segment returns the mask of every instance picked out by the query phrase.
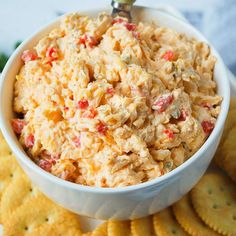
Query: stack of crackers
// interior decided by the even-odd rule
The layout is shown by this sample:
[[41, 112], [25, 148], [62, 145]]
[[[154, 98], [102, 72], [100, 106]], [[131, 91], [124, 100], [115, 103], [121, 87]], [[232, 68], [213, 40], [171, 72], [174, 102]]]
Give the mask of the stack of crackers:
[[100, 225], [92, 232], [83, 233], [81, 229], [78, 216], [70, 212], [55, 204], [40, 192], [30, 181], [26, 176], [17, 163], [10, 149], [0, 133], [0, 222], [3, 226], [5, 236], [132, 236], [179, 236], [183, 235], [202, 236], [223, 235], [232, 236], [236, 236], [236, 145], [234, 145], [236, 137], [236, 101], [232, 101], [230, 110], [223, 135], [221, 143], [213, 162], [224, 171], [219, 170], [215, 167], [207, 172], [193, 189], [179, 201], [172, 206], [152, 216], [129, 221], [106, 221]]

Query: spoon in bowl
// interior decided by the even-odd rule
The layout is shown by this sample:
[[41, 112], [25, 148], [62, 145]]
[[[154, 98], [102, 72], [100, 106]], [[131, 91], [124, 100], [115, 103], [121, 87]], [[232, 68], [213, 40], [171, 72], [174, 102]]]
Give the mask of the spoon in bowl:
[[132, 7], [135, 0], [112, 0], [112, 2], [111, 4], [113, 8], [112, 12], [112, 16], [114, 17], [119, 16], [127, 18], [130, 23], [132, 21], [131, 12]]

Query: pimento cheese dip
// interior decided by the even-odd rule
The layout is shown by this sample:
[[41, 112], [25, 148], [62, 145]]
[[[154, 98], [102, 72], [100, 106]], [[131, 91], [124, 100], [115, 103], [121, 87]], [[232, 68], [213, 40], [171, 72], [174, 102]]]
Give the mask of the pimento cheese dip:
[[21, 58], [24, 64], [16, 77], [14, 92], [14, 110], [20, 117], [12, 120], [12, 126], [21, 143], [33, 161], [45, 170], [63, 179], [84, 185], [103, 187], [116, 187], [133, 185], [157, 178], [169, 172], [183, 163], [199, 149], [214, 128], [217, 117], [220, 111], [220, 105], [222, 98], [216, 94], [216, 83], [213, 78], [213, 72], [216, 59], [212, 56], [208, 45], [167, 28], [161, 27], [153, 23], [151, 24], [140, 22], [136, 24], [129, 23], [123, 18], [112, 19], [108, 14], [101, 14], [95, 19], [75, 14], [66, 15], [62, 20], [60, 25], [39, 41], [35, 48], [24, 51]]

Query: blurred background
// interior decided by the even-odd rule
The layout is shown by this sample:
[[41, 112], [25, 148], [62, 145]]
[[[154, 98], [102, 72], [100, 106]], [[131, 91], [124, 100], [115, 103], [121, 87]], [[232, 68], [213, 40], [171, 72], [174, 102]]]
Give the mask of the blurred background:
[[[10, 0], [6, 1], [0, 0], [0, 14], [1, 18], [0, 25], [0, 73], [8, 57], [19, 44], [19, 43], [41, 27], [59, 16], [67, 12], [85, 10], [93, 8], [103, 8], [110, 5], [110, 0], [26, 0]], [[199, 29], [218, 50], [223, 58], [225, 63], [232, 72], [236, 75], [236, 0], [137, 0], [135, 4], [152, 7], [158, 7], [161, 5], [166, 4], [170, 5], [180, 11], [195, 27]]]

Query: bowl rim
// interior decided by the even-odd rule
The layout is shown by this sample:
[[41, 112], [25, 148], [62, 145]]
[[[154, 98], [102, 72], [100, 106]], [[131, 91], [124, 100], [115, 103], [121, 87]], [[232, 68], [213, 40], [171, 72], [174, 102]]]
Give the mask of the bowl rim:
[[[197, 158], [201, 158], [202, 154], [206, 151], [213, 142], [215, 138], [221, 134], [221, 130], [226, 118], [228, 112], [230, 99], [230, 92], [229, 79], [224, 79], [225, 92], [221, 107], [221, 111], [217, 119], [216, 126], [208, 138], [196, 153], [178, 167], [166, 174], [152, 180], [146, 181], [146, 182], [130, 186], [107, 188], [83, 185], [67, 181], [55, 176], [52, 174], [45, 171], [32, 161], [24, 151], [17, 146], [18, 138], [16, 142], [12, 137], [8, 128], [7, 123], [3, 116], [3, 110], [0, 104], [0, 127], [4, 137], [18, 159], [31, 170], [46, 179], [68, 189], [71, 189], [83, 192], [87, 192], [99, 194], [116, 194], [135, 191], [161, 185], [170, 180], [180, 173], [185, 170], [185, 168], [195, 162]], [[73, 12], [71, 12], [58, 17], [49, 23], [41, 27], [27, 38], [13, 53], [7, 63], [2, 73], [2, 77], [0, 83], [0, 101], [2, 104], [3, 98], [2, 93], [3, 95], [4, 84], [7, 77], [6, 76], [11, 67], [13, 62], [21, 51], [23, 47], [32, 41], [36, 35], [46, 30], [55, 24], [64, 16]], [[161, 14], [173, 21], [176, 21], [180, 24], [184, 25], [184, 27], [189, 29], [196, 37], [208, 43], [213, 53], [217, 58], [217, 62], [225, 78], [228, 78], [224, 64], [219, 54], [200, 32], [187, 22], [177, 17], [162, 10], [149, 7], [138, 6], [134, 6], [135, 8], [158, 11]], [[100, 9], [94, 9], [86, 11], [75, 11], [83, 14], [101, 11], [106, 11], [109, 9], [104, 7]]]

